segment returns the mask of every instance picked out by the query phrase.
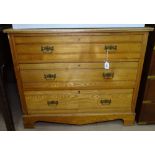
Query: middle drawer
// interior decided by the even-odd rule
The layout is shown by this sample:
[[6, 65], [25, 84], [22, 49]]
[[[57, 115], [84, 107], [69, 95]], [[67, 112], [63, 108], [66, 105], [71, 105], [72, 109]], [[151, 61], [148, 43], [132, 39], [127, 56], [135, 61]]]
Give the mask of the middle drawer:
[[135, 81], [136, 79], [138, 66], [138, 62], [111, 62], [110, 65], [110, 70], [106, 71], [108, 70], [103, 69], [103, 63], [63, 63], [43, 64], [20, 64], [20, 70], [22, 81], [23, 83], [27, 83], [32, 82], [30, 83], [45, 82], [70, 82], [68, 81], [77, 82], [100, 82], [109, 80], [110, 81]]

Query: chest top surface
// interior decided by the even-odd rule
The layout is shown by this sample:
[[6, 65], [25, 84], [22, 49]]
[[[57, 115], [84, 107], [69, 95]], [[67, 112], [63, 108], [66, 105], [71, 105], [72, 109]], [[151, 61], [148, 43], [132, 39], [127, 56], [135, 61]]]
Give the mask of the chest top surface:
[[101, 33], [106, 32], [104, 33], [108, 32], [106, 33], [113, 32], [144, 32], [153, 31], [153, 28], [147, 27], [143, 28], [90, 28], [92, 29], [88, 28], [83, 28], [85, 29], [80, 28], [76, 28], [72, 29], [68, 28], [64, 29], [59, 28], [57, 29], [5, 29], [4, 32], [7, 33], [20, 33], [18, 34], [23, 33], [65, 33], [74, 32], [89, 33], [89, 32], [96, 33]]

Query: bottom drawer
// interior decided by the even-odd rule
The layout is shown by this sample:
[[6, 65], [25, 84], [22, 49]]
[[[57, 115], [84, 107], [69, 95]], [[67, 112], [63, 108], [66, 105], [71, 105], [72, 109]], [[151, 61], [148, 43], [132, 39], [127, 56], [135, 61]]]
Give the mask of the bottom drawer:
[[140, 124], [141, 123], [145, 122], [146, 123], [155, 123], [155, 103], [150, 103], [152, 104], [143, 104], [142, 107], [139, 119]]
[[46, 91], [25, 91], [25, 96], [28, 112], [30, 114], [44, 114], [61, 113], [65, 113], [86, 112], [131, 112], [131, 105], [132, 99], [133, 89], [122, 89], [120, 90], [116, 89], [114, 90], [66, 90]]

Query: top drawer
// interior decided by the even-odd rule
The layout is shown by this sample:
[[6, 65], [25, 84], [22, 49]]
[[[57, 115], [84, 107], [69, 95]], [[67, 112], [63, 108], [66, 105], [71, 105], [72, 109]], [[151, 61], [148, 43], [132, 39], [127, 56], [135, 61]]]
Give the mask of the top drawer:
[[16, 44], [35, 43], [99, 43], [116, 42], [141, 42], [143, 38], [143, 35], [133, 34], [129, 35], [127, 34], [123, 35], [119, 34], [105, 35], [106, 34], [95, 35], [90, 33], [89, 35], [82, 35], [78, 34], [74, 35], [75, 34], [62, 35], [42, 36], [44, 35], [40, 36], [33, 34], [30, 36], [26, 35], [22, 36], [15, 36], [15, 38], [14, 39]]
[[91, 34], [93, 33], [85, 34], [75, 34], [67, 33], [69, 34], [53, 35], [49, 34], [48, 36], [44, 34], [25, 34], [25, 36], [18, 35], [14, 37], [16, 51], [17, 57], [17, 61], [20, 63], [25, 63], [60, 62], [103, 62], [107, 56], [105, 51], [109, 50], [109, 60], [118, 59], [116, 60], [129, 59], [140, 59], [142, 51], [142, 46], [143, 34], [136, 34], [114, 33], [107, 33]]

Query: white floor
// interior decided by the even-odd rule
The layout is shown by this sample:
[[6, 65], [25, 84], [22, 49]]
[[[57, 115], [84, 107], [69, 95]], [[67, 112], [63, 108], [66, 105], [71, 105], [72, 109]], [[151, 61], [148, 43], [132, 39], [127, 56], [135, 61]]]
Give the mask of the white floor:
[[[138, 125], [136, 124], [132, 126], [124, 126], [122, 121], [118, 121], [120, 120], [106, 122], [91, 124], [87, 125], [83, 125], [79, 126], [75, 125], [59, 124], [55, 123], [40, 123], [42, 122], [36, 123], [36, 124], [34, 129], [24, 129], [22, 120], [22, 116], [20, 108], [19, 96], [17, 95], [17, 91], [15, 85], [16, 84], [9, 84], [8, 88], [9, 98], [13, 113], [13, 117], [15, 125], [16, 130], [19, 131], [155, 131], [155, 125]], [[0, 131], [2, 131], [6, 130], [4, 122], [1, 115], [0, 116]]]

